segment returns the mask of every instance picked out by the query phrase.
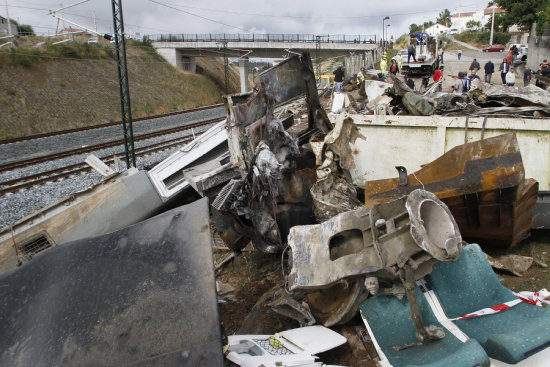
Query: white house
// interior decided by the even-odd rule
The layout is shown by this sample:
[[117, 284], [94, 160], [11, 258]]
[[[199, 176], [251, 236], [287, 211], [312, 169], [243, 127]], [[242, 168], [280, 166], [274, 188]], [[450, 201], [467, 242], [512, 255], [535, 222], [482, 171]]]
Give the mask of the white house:
[[[494, 7], [494, 14], [506, 13], [506, 10], [498, 7], [498, 5], [494, 5], [487, 8], [473, 12], [458, 12], [452, 15], [451, 20], [452, 24], [450, 28], [454, 29], [458, 29], [459, 33], [464, 31], [468, 29], [467, 24], [470, 21], [478, 21], [481, 23], [481, 27], [485, 27], [485, 26], [491, 19], [493, 12]], [[519, 32], [519, 28], [515, 25], [509, 28], [509, 32]]]
[[425, 29], [425, 33], [426, 32], [431, 35], [434, 36], [439, 34], [448, 33], [448, 32], [450, 28], [440, 24], [435, 24]]

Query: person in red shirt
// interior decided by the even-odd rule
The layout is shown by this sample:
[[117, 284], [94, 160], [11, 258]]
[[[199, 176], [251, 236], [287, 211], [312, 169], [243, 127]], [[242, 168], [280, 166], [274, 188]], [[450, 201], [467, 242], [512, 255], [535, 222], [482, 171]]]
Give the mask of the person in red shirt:
[[441, 82], [438, 87], [438, 91], [442, 91], [442, 84], [443, 72], [444, 66], [440, 66], [440, 68], [434, 73], [433, 78], [434, 81], [437, 82], [441, 80]]

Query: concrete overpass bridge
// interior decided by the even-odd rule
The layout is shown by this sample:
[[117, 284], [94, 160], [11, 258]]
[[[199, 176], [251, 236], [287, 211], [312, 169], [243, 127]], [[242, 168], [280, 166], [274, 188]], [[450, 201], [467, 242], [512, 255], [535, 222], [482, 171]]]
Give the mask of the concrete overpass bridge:
[[310, 52], [312, 59], [344, 57], [346, 69], [349, 76], [357, 73], [360, 66], [370, 64], [373, 68], [379, 57], [379, 47], [376, 36], [362, 35], [324, 35], [302, 34], [163, 34], [147, 36], [152, 42], [158, 53], [178, 69], [196, 72], [196, 57], [238, 57], [241, 77], [241, 92], [248, 92], [248, 63], [250, 58], [285, 58], [294, 53]]

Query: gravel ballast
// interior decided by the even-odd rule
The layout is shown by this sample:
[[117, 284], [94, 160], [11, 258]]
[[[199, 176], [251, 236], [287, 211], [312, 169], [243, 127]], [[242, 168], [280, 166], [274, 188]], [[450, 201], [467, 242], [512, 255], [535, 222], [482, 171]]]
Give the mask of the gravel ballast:
[[[9, 225], [15, 221], [28, 215], [34, 211], [51, 204], [73, 193], [84, 190], [101, 182], [102, 176], [94, 171], [77, 175], [36, 187], [26, 189], [0, 197], [0, 228]], [[12, 157], [23, 157], [28, 158], [26, 154], [34, 154], [41, 149], [47, 150], [61, 146], [66, 150], [75, 148], [66, 148], [65, 144], [71, 145], [78, 144], [84, 141], [95, 144], [103, 139], [108, 139], [108, 135], [112, 133], [111, 129], [106, 127], [100, 135], [95, 129], [74, 134], [68, 134], [56, 137], [44, 138], [19, 143], [0, 146], [0, 158], [5, 150]], [[6, 181], [30, 175], [81, 162], [91, 153], [99, 157], [111, 157], [115, 154], [124, 161], [124, 146], [119, 146], [81, 155], [74, 156], [0, 173], [0, 182]], [[151, 131], [155, 129], [164, 129], [190, 123], [198, 122], [224, 116], [224, 108], [217, 108], [208, 110], [193, 112], [193, 118], [187, 118], [182, 122], [182, 116], [172, 116], [139, 122], [139, 134], [145, 133], [141, 126]], [[137, 168], [141, 170], [151, 168], [182, 147], [176, 147], [141, 157], [136, 157]], [[184, 136], [191, 135], [190, 130], [134, 143], [136, 148], [149, 145]], [[213, 125], [193, 129], [195, 134], [201, 133]], [[122, 127], [117, 127], [119, 134]], [[5, 149], [11, 146], [11, 150]], [[66, 135], [75, 135], [70, 137]]]

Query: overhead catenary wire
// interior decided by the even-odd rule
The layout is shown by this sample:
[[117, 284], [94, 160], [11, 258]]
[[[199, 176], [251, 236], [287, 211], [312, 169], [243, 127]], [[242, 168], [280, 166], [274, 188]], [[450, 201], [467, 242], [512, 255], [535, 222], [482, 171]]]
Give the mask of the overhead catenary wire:
[[[315, 14], [302, 15], [282, 15], [262, 13], [252, 13], [235, 11], [233, 10], [223, 9], [205, 8], [179, 4], [169, 3], [162, 2], [162, 5], [167, 6], [175, 6], [211, 12], [226, 13], [237, 15], [261, 17], [281, 18], [292, 19], [324, 19], [328, 18], [333, 19], [352, 19], [354, 18], [358, 19], [365, 18], [378, 18], [386, 16], [404, 16], [433, 13], [439, 11], [433, 9], [429, 10], [410, 12], [398, 12], [394, 13], [390, 12], [384, 12], [384, 14], [353, 15], [338, 16], [333, 14], [324, 14], [320, 16]], [[486, 2], [478, 2], [462, 5], [465, 8], [482, 5]], [[149, 0], [150, 1], [161, 4], [157, 1]]]
[[232, 28], [238, 29], [244, 31], [244, 32], [248, 32], [249, 31], [243, 28], [231, 25], [218, 21], [198, 15], [181, 9], [175, 7], [170, 5], [153, 0], [148, 0], [148, 1], [167, 7], [187, 14], [193, 16], [219, 24]]

